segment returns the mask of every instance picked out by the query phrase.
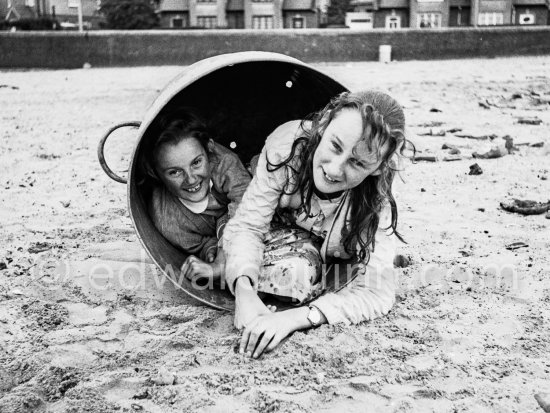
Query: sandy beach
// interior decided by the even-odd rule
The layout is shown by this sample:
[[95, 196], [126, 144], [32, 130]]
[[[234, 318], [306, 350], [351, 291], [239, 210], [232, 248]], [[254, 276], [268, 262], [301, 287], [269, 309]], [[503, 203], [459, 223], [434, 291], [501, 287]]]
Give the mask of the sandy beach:
[[[390, 92], [405, 108], [409, 135], [421, 157], [435, 161], [404, 161], [394, 189], [399, 208], [399, 227], [408, 244], [399, 244], [399, 252], [411, 263], [400, 269], [396, 304], [388, 316], [355, 326], [329, 325], [295, 334], [274, 352], [252, 361], [235, 352], [241, 335], [234, 329], [232, 314], [200, 305], [162, 278], [140, 246], [128, 213], [125, 186], [108, 179], [98, 164], [95, 147], [108, 127], [125, 120], [140, 120], [161, 89], [185, 67], [102, 68], [46, 71], [0, 71], [0, 318], [0, 412], [318, 412], [543, 412], [534, 395], [550, 401], [550, 221], [544, 214], [527, 216], [503, 211], [499, 203], [517, 198], [546, 202], [550, 201], [550, 56], [489, 59], [379, 63], [327, 63], [313, 65], [352, 90], [374, 88]], [[114, 136], [107, 148], [108, 161], [120, 172], [127, 168], [136, 136], [131, 130]], [[495, 159], [472, 158], [493, 149], [504, 155]], [[477, 163], [483, 173], [470, 176], [470, 166]], [[506, 146], [505, 135], [512, 138], [514, 147]]]

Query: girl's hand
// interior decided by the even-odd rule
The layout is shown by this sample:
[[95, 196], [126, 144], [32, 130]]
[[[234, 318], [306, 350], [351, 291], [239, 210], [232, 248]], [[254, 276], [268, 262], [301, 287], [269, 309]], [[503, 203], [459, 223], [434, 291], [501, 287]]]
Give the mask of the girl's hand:
[[184, 277], [190, 281], [195, 282], [200, 279], [210, 279], [214, 281], [220, 279], [221, 273], [215, 264], [210, 264], [201, 260], [195, 256], [191, 255], [185, 260], [181, 268], [181, 271]]
[[206, 254], [206, 262], [211, 263], [213, 263], [215, 260], [217, 256], [217, 247], [214, 246], [209, 249], [208, 250]]
[[242, 329], [258, 316], [265, 314], [270, 314], [271, 310], [262, 302], [253, 288], [249, 278], [245, 276], [242, 276], [237, 279], [235, 287], [235, 309], [234, 324], [237, 329]]
[[242, 336], [239, 350], [241, 354], [245, 353], [250, 357], [258, 358], [264, 352], [269, 352], [275, 349], [280, 343], [284, 339], [300, 327], [296, 322], [296, 313], [290, 310], [277, 313], [269, 313], [258, 316], [247, 325]]

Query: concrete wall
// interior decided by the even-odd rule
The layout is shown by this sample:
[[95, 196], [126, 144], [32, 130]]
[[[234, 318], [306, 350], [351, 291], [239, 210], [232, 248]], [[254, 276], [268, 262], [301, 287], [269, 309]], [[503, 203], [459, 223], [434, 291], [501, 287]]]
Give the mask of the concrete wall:
[[379, 44], [392, 45], [392, 56], [394, 60], [433, 59], [443, 59], [447, 58], [550, 54], [550, 27], [525, 27], [469, 28], [430, 30], [403, 29], [394, 31], [379, 29], [367, 31], [353, 31], [342, 29], [263, 30], [161, 31], [102, 31], [82, 33], [74, 32], [0, 32], [0, 68], [80, 68], [86, 62], [96, 66], [182, 65], [186, 65], [211, 56], [238, 51], [259, 50], [283, 53], [307, 62], [362, 61], [377, 60]]

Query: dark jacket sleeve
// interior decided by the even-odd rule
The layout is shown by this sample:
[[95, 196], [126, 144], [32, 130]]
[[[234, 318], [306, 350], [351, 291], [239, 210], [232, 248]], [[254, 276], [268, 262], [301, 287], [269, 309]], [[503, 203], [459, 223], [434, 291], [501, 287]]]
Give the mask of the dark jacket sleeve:
[[165, 188], [157, 187], [153, 191], [149, 207], [150, 216], [157, 230], [172, 244], [178, 248], [189, 254], [196, 255], [204, 259], [208, 250], [217, 245], [217, 237], [206, 235], [200, 232], [197, 226], [196, 221], [191, 212], [185, 210], [178, 202]]

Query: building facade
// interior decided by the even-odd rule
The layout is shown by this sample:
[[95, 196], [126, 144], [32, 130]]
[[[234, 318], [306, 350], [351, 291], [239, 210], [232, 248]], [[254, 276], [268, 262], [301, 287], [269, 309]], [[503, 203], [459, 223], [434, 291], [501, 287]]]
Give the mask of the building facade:
[[352, 11], [346, 14], [346, 25], [352, 29], [366, 29], [377, 28], [396, 29], [408, 27], [422, 29], [449, 27], [475, 26], [518, 25], [550, 25], [550, 0], [371, 0], [351, 0]]
[[[67, 28], [75, 27], [78, 23], [78, 12], [79, 0], [45, 0], [47, 7], [47, 11], [49, 15], [57, 19], [61, 24]], [[103, 19], [99, 12], [100, 0], [80, 0], [82, 5], [83, 25], [85, 29], [99, 29], [99, 24]]]
[[[10, 22], [14, 22], [23, 19], [35, 19], [41, 17], [50, 17], [55, 19], [61, 23], [62, 27], [77, 27], [78, 21], [78, 12], [79, 0], [0, 0], [0, 15], [3, 20]], [[86, 29], [99, 28], [99, 23], [101, 19], [99, 12], [100, 0], [81, 0], [82, 4], [83, 24]]]
[[43, 0], [0, 0], [0, 16], [3, 20], [11, 22], [20, 20], [21, 19], [33, 19], [42, 16], [44, 11], [45, 5]]
[[318, 15], [316, 4], [316, 0], [161, 0], [158, 4], [157, 10], [162, 28], [180, 29], [185, 28], [196, 28], [211, 29], [218, 28], [241, 29], [313, 28], [319, 26]]

